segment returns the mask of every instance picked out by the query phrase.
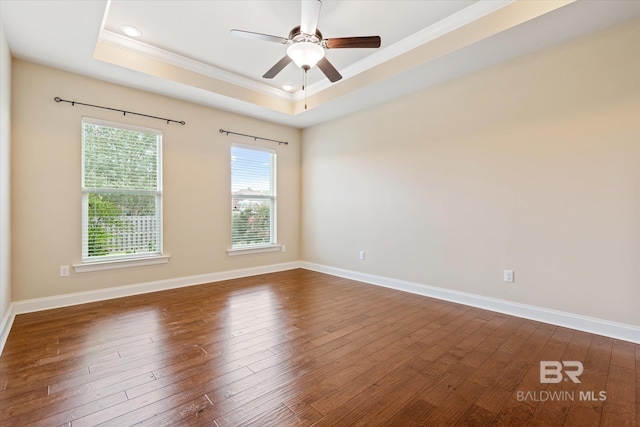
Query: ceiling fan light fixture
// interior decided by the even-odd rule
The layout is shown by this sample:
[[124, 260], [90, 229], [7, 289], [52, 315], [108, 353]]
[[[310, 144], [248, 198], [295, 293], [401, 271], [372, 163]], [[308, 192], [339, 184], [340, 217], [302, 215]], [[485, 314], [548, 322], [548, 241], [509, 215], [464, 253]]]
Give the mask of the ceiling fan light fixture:
[[310, 42], [297, 42], [288, 47], [287, 54], [294, 62], [297, 66], [303, 69], [311, 69], [324, 57], [325, 53], [324, 49], [318, 44]]

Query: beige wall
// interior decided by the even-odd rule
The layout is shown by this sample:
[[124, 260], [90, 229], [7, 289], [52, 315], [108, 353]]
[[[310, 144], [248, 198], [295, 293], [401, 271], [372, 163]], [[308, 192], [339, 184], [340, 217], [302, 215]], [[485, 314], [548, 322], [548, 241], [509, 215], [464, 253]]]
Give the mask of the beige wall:
[[[11, 184], [12, 241], [11, 264], [12, 296], [9, 287], [8, 267], [0, 279], [3, 311], [9, 299], [21, 300], [298, 260], [302, 260], [640, 326], [637, 303], [640, 299], [640, 79], [640, 24], [636, 21], [524, 57], [304, 131], [301, 174], [301, 131], [108, 83], [19, 60], [13, 60]], [[59, 266], [80, 263], [80, 120], [83, 115], [163, 129], [165, 250], [172, 258], [168, 264], [57, 277]], [[217, 133], [220, 127], [290, 141], [290, 146], [262, 145], [278, 149], [279, 242], [287, 245], [287, 252], [228, 257], [225, 250], [230, 246], [229, 178], [229, 146], [235, 139]], [[55, 96], [174, 118], [188, 122], [184, 127], [132, 116], [53, 102]], [[1, 129], [2, 159], [8, 154], [8, 53], [2, 41]], [[2, 224], [8, 223], [8, 188], [0, 187]], [[507, 284], [502, 281], [502, 269], [515, 269], [516, 283]], [[0, 245], [0, 262], [9, 263], [8, 251]], [[358, 251], [366, 250], [366, 261], [358, 260]], [[1, 174], [9, 173], [5, 163], [0, 163]], [[10, 177], [0, 174], [6, 186]]]
[[[14, 301], [251, 267], [299, 260], [300, 178], [300, 130], [290, 128], [112, 84], [15, 59], [13, 65], [12, 128], [12, 281]], [[70, 277], [59, 278], [59, 266], [81, 263], [81, 119], [82, 115], [160, 129], [163, 133], [164, 223], [164, 252], [172, 257], [168, 264], [79, 274], [72, 271]], [[278, 155], [278, 241], [287, 246], [287, 251], [229, 257], [226, 252], [230, 245], [230, 144], [235, 141], [275, 148]], [[66, 99], [101, 105], [186, 121], [185, 126], [113, 112], [54, 102], [56, 96]], [[289, 146], [256, 142], [250, 139], [225, 136], [217, 131], [221, 128], [289, 141]]]
[[[559, 45], [304, 131], [302, 161], [302, 213], [303, 259], [311, 262], [634, 325], [640, 325], [640, 29], [639, 20]], [[515, 269], [515, 283], [509, 285], [502, 280], [503, 269]], [[358, 251], [366, 250], [366, 261], [358, 260]]]
[[12, 300], [11, 294], [10, 259], [10, 156], [11, 87], [11, 57], [0, 19], [0, 326], [7, 312]]

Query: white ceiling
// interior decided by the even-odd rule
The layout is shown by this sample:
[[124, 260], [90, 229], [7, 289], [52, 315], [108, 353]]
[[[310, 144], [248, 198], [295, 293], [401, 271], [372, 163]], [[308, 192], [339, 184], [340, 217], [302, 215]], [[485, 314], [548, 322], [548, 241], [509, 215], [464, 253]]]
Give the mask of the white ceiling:
[[[104, 28], [117, 34], [121, 25], [132, 24], [143, 31], [142, 41], [154, 46], [280, 89], [284, 83], [291, 83], [300, 88], [303, 72], [292, 64], [273, 80], [261, 79], [262, 75], [286, 54], [287, 46], [276, 43], [248, 40], [234, 37], [229, 34], [230, 29], [239, 29], [285, 37], [293, 27], [300, 25], [300, 1], [241, 1], [154, 1], [151, 8], [149, 2], [112, 2], [107, 13]], [[380, 9], [369, 1], [346, 1], [324, 0], [318, 27], [325, 37], [382, 35], [385, 48], [473, 4], [474, 0], [393, 1], [393, 7], [389, 7], [391, 2], [372, 2], [384, 5]], [[340, 70], [366, 57], [376, 51], [372, 49], [334, 49], [327, 52], [328, 59]], [[308, 76], [310, 85], [324, 78], [315, 67]]]
[[[273, 80], [262, 79], [262, 75], [286, 53], [286, 45], [230, 36], [229, 30], [238, 29], [287, 37], [290, 30], [300, 22], [300, 3], [296, 1], [175, 1], [171, 0], [123, 1], [56, 1], [0, 0], [0, 15], [12, 54], [16, 57], [125, 85], [300, 128], [310, 126], [476, 70], [640, 16], [640, 1], [592, 0], [567, 1], [511, 0], [482, 1], [462, 0], [385, 1], [323, 0], [318, 27], [325, 38], [336, 37], [381, 35], [381, 49], [331, 49], [325, 55], [343, 75], [344, 79], [332, 85], [316, 68], [310, 71], [308, 77], [309, 110], [302, 109], [302, 71], [292, 63]], [[120, 34], [122, 24], [134, 25], [144, 33], [137, 41]], [[280, 89], [285, 82], [294, 85], [292, 93]], [[153, 61], [154, 66], [139, 66], [140, 60]]]

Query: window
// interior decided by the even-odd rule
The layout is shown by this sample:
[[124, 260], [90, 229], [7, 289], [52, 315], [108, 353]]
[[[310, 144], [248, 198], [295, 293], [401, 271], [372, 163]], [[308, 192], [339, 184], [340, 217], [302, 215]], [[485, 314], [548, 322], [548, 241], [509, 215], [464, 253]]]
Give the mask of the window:
[[161, 186], [161, 132], [157, 130], [126, 125], [94, 119], [83, 118], [82, 124], [83, 160], [82, 198], [83, 214], [82, 245], [83, 262], [103, 261], [158, 256], [162, 255]]
[[275, 189], [276, 157], [275, 151], [266, 149], [233, 145], [231, 149], [232, 234], [232, 249], [246, 249], [260, 247], [272, 246], [276, 244], [276, 193]]

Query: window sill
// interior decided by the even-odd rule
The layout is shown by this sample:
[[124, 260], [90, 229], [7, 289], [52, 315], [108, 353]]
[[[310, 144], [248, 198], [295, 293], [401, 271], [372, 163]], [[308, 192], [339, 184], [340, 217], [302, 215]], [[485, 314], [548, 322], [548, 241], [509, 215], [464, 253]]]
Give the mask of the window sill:
[[125, 259], [107, 261], [91, 262], [73, 265], [73, 267], [76, 273], [82, 273], [98, 271], [134, 267], [169, 263], [170, 256], [155, 256], [143, 258]]
[[268, 245], [266, 246], [253, 247], [241, 248], [236, 248], [228, 249], [227, 252], [228, 256], [232, 256], [252, 254], [267, 252], [272, 252], [281, 251], [282, 245]]

